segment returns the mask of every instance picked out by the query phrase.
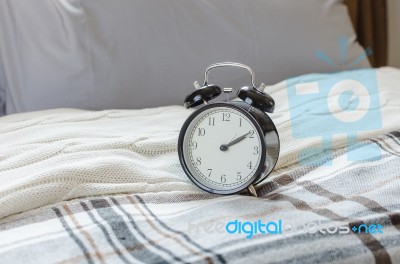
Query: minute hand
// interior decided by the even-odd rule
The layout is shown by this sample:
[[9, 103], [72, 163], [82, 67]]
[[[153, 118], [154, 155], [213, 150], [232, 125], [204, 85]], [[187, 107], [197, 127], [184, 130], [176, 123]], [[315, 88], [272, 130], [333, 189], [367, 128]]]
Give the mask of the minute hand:
[[225, 144], [221, 145], [220, 149], [224, 151], [228, 149], [228, 147], [229, 147], [239, 142], [245, 138], [251, 133], [249, 132], [233, 140], [227, 144]]

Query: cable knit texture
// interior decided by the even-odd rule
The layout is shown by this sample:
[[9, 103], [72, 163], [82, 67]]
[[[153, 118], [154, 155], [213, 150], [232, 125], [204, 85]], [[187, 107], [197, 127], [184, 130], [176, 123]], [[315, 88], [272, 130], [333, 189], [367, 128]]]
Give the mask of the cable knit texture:
[[[89, 196], [126, 193], [171, 192], [202, 192], [188, 180], [181, 167], [177, 153], [177, 140], [181, 126], [192, 111], [179, 106], [172, 106], [149, 109], [131, 110], [86, 111], [73, 109], [60, 109], [13, 115], [0, 118], [0, 218], [58, 202]], [[271, 116], [277, 126], [281, 141], [281, 155], [277, 166], [270, 178], [276, 177], [294, 166], [298, 166], [298, 152], [306, 147], [317, 145], [321, 141], [317, 138], [303, 139], [292, 139], [291, 125], [285, 82], [266, 88], [276, 101], [276, 111]], [[397, 129], [400, 122], [400, 104], [398, 99], [400, 95], [400, 71], [392, 68], [378, 69], [378, 78], [383, 124], [382, 129], [362, 134], [360, 138], [367, 138]], [[345, 147], [345, 137], [338, 136], [335, 140], [335, 148]]]

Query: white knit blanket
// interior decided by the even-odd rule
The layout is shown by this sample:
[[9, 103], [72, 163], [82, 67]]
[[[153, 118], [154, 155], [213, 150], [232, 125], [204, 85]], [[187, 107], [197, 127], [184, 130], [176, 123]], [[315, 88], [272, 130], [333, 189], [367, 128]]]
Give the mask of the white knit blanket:
[[[171, 106], [150, 109], [132, 110], [87, 111], [72, 109], [61, 109], [13, 115], [0, 118], [0, 218], [63, 201], [82, 197], [122, 193], [177, 192], [201, 192], [187, 178], [180, 165], [176, 149], [178, 136], [181, 126], [192, 110], [187, 110], [180, 106]], [[281, 141], [281, 154], [277, 167], [269, 178], [274, 178], [299, 165], [296, 155], [301, 149], [318, 144], [320, 140], [316, 138], [297, 140], [292, 137], [291, 124], [285, 81], [265, 89], [276, 101], [276, 111], [271, 116], [277, 126]], [[383, 128], [360, 135], [364, 139], [398, 129], [400, 125], [400, 70], [392, 68], [377, 69]], [[345, 137], [337, 136], [334, 142], [335, 149], [345, 146]]]

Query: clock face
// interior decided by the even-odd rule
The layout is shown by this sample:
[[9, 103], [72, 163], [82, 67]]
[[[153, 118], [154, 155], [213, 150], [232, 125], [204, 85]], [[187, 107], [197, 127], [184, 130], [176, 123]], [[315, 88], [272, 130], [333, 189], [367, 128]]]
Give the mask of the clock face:
[[182, 129], [179, 142], [180, 156], [181, 162], [186, 172], [193, 182], [201, 188], [210, 192], [224, 194], [235, 193], [247, 187], [261, 172], [264, 168], [265, 152], [265, 143], [263, 134], [259, 126], [253, 117], [244, 110], [238, 107], [227, 104], [221, 103], [206, 106], [198, 110], [187, 120]]

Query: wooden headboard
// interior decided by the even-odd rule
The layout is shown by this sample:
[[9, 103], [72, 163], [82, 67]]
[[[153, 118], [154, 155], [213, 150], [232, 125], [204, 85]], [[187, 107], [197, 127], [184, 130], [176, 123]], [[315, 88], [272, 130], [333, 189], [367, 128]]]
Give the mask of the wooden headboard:
[[358, 37], [358, 40], [364, 48], [370, 47], [373, 51], [373, 55], [369, 57], [372, 66], [378, 67], [387, 65], [388, 40], [387, 29], [387, 5], [386, 0], [344, 0], [344, 2], [347, 6], [356, 32]]

